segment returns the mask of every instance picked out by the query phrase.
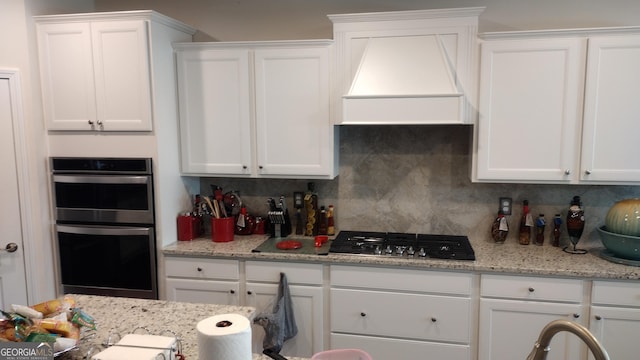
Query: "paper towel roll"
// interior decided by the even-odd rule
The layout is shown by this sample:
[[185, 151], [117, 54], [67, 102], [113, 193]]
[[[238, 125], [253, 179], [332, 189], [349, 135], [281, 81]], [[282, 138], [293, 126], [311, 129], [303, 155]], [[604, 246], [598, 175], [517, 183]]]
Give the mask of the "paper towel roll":
[[198, 348], [199, 360], [252, 360], [251, 327], [250, 321], [244, 316], [236, 314], [224, 314], [220, 315], [216, 315], [200, 321], [197, 325], [198, 337]]

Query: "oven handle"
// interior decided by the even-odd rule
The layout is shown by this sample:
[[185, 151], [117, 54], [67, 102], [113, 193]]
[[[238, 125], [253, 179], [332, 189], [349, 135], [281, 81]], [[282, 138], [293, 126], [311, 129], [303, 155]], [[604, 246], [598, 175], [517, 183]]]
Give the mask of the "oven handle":
[[107, 184], [146, 184], [150, 182], [150, 176], [111, 176], [113, 175], [105, 176], [90, 176], [68, 175], [54, 175], [53, 178], [54, 182], [63, 183], [84, 183]]
[[102, 235], [141, 235], [145, 236], [150, 234], [152, 232], [152, 228], [148, 227], [135, 227], [113, 226], [101, 226], [85, 225], [81, 226], [73, 225], [64, 225], [56, 224], [56, 232], [79, 234]]

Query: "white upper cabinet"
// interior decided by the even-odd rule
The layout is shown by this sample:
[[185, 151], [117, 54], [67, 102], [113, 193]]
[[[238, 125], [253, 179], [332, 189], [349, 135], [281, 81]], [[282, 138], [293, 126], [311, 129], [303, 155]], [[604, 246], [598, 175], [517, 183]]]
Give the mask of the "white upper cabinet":
[[81, 16], [48, 16], [36, 17], [42, 86], [44, 114], [48, 130], [148, 131], [152, 131], [152, 100], [150, 58], [150, 21], [119, 16], [112, 18]]
[[305, 41], [240, 43], [208, 43], [174, 44], [178, 58], [178, 70], [182, 163], [182, 172], [189, 175], [291, 178], [334, 178], [337, 174], [337, 140], [330, 117], [330, 72], [329, 67], [330, 41], [309, 40]]
[[581, 115], [582, 93], [584, 78], [584, 54], [587, 42], [581, 39], [561, 38], [557, 39], [515, 39], [486, 41], [482, 44], [481, 53], [479, 108], [477, 147], [477, 177], [482, 180], [557, 181], [569, 181], [574, 168], [579, 144], [579, 119]]
[[640, 102], [637, 97], [640, 92], [640, 34], [621, 36], [595, 36], [590, 38], [587, 62], [587, 79], [585, 91], [585, 106], [582, 142], [583, 140], [580, 180], [584, 182], [640, 182], [640, 142], [637, 137], [640, 132]]
[[632, 184], [640, 181], [640, 159], [629, 155], [640, 153], [640, 143], [634, 139], [640, 128], [637, 116], [640, 112], [640, 104], [634, 97], [640, 90], [640, 37], [638, 28], [626, 29], [527, 32], [487, 34], [481, 47], [479, 118], [475, 136], [473, 181], [485, 182]]

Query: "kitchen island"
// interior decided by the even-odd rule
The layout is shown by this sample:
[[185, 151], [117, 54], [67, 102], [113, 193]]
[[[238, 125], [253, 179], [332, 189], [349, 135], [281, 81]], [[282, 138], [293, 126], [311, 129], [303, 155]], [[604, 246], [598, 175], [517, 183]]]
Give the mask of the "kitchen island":
[[640, 267], [618, 264], [604, 259], [597, 254], [604, 248], [594, 247], [590, 248], [588, 253], [583, 255], [574, 255], [563, 252], [561, 248], [546, 244], [542, 246], [530, 245], [523, 246], [513, 242], [495, 245], [492, 241], [480, 240], [469, 237], [476, 256], [476, 261], [427, 259], [419, 258], [415, 259], [397, 258], [390, 256], [364, 256], [340, 254], [319, 255], [298, 253], [294, 251], [266, 252], [251, 252], [268, 238], [264, 235], [250, 235], [248, 236], [236, 236], [233, 242], [219, 243], [212, 242], [208, 236], [190, 241], [179, 241], [163, 248], [163, 253], [167, 256], [185, 256], [229, 258], [249, 260], [288, 261], [319, 263], [382, 266], [397, 266], [430, 269], [469, 271], [483, 273], [501, 273], [527, 275], [538, 275], [601, 279], [640, 280]]
[[[95, 334], [81, 340], [79, 350], [71, 351], [64, 354], [59, 358], [65, 360], [71, 360], [82, 359], [92, 347], [94, 355], [105, 348], [102, 344], [108, 339], [110, 333], [114, 332], [123, 336], [140, 327], [148, 329], [150, 334], [172, 336], [162, 331], [169, 330], [177, 335], [182, 341], [182, 349], [186, 359], [193, 360], [198, 358], [198, 350], [196, 325], [201, 320], [214, 315], [231, 313], [238, 314], [251, 318], [255, 315], [255, 309], [251, 307], [208, 304], [196, 304], [157, 300], [151, 300], [74, 294], [77, 305], [96, 320], [97, 329]], [[266, 360], [271, 358], [260, 354], [253, 354], [253, 360]], [[138, 329], [136, 333], [145, 333], [144, 329]], [[292, 358], [290, 360], [305, 360], [302, 358]]]

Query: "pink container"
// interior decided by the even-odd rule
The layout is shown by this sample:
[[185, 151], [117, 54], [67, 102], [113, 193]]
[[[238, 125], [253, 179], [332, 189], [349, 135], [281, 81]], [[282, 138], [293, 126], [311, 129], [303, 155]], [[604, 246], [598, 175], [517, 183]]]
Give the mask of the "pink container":
[[212, 216], [211, 221], [212, 242], [228, 242], [233, 241], [234, 237], [235, 224], [234, 223], [234, 217], [218, 218], [213, 218]]
[[317, 353], [312, 356], [311, 360], [373, 360], [371, 356], [365, 352], [361, 350], [355, 349], [337, 349], [333, 350], [330, 350]]

